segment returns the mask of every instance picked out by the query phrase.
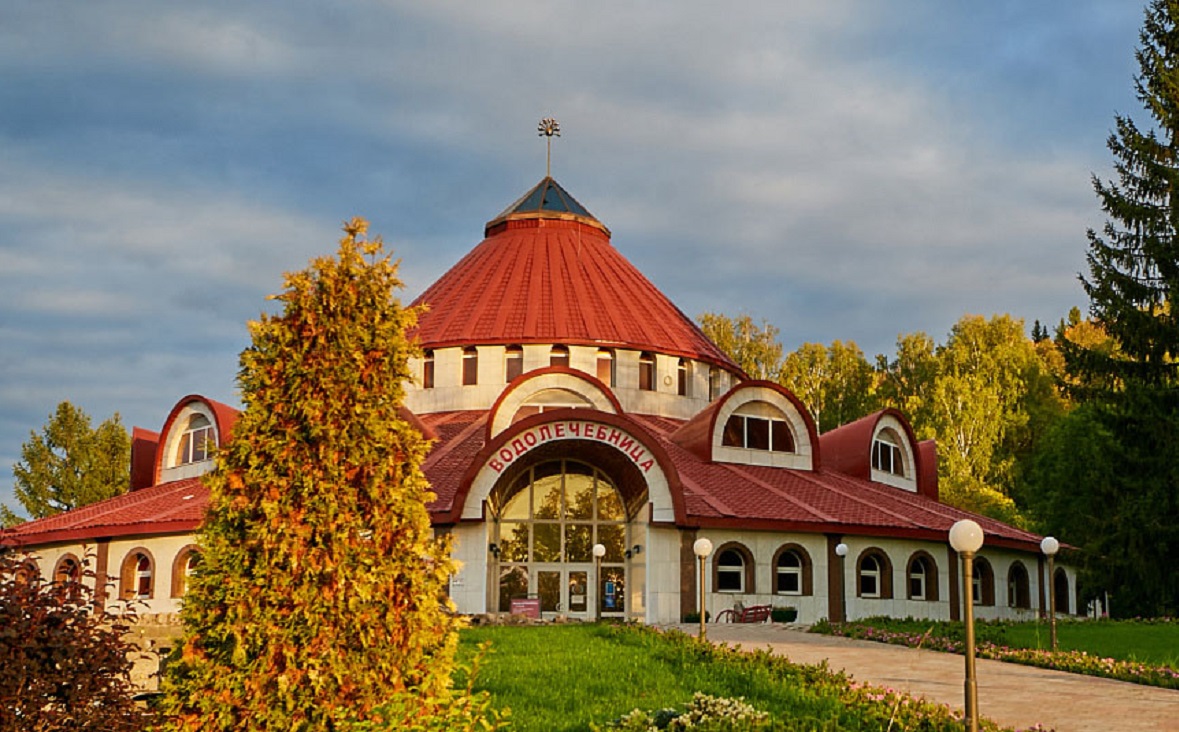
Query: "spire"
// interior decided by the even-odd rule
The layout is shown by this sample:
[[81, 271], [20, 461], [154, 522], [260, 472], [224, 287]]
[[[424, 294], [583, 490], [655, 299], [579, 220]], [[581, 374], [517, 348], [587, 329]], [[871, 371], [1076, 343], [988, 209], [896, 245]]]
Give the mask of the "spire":
[[538, 126], [538, 135], [546, 137], [547, 152], [546, 150], [546, 178], [551, 178], [551, 143], [554, 136], [560, 137], [560, 129], [559, 122], [554, 118], [550, 117], [542, 118]]

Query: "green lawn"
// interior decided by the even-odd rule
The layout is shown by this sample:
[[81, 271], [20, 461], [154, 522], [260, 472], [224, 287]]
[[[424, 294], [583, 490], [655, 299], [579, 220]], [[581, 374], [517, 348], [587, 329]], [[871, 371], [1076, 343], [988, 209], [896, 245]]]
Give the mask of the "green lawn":
[[[1058, 650], [1080, 650], [1092, 655], [1166, 666], [1179, 670], [1179, 622], [1158, 623], [1123, 621], [1070, 622], [1057, 623]], [[999, 644], [1022, 648], [1048, 649], [1050, 644], [1049, 624], [1032, 622], [1001, 626], [987, 630], [987, 639]]]
[[[1057, 623], [1058, 649], [1062, 651], [1083, 651], [1091, 655], [1165, 666], [1179, 670], [1179, 621], [1090, 621], [1064, 620]], [[1038, 621], [1019, 623], [977, 623], [976, 628], [977, 639], [1015, 648], [1046, 650], [1050, 647], [1050, 630], [1047, 621]], [[884, 630], [912, 633], [923, 633], [932, 627], [935, 635], [962, 640], [962, 624], [907, 619], [901, 620], [871, 618], [857, 622]]]
[[743, 697], [756, 708], [770, 713], [783, 730], [877, 731], [887, 728], [895, 713], [894, 729], [918, 729], [933, 732], [959, 731], [961, 724], [943, 707], [907, 702], [872, 689], [849, 688], [845, 677], [816, 666], [799, 666], [761, 651], [749, 654], [708, 647], [683, 634], [662, 634], [645, 627], [627, 627], [604, 624], [576, 624], [559, 626], [471, 628], [461, 632], [461, 657], [468, 658], [478, 642], [491, 641], [493, 649], [480, 670], [475, 689], [490, 691], [496, 706], [512, 708], [512, 729], [521, 732], [580, 732], [589, 730], [591, 722], [601, 726], [636, 708], [652, 710], [668, 707], [682, 708], [697, 690], [714, 696]]

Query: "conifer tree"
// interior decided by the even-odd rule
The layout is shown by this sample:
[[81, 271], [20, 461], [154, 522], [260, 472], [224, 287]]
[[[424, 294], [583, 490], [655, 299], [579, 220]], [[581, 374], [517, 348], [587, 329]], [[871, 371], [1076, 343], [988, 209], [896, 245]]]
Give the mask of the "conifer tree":
[[[30, 432], [29, 440], [21, 445], [21, 460], [13, 468], [15, 494], [29, 519], [39, 519], [125, 493], [129, 486], [131, 438], [117, 413], [93, 429], [88, 413], [68, 401], [59, 403], [40, 433]], [[11, 526], [23, 520], [7, 506], [0, 505], [0, 525]]]
[[164, 709], [176, 730], [331, 730], [344, 709], [356, 720], [393, 695], [446, 693], [452, 668], [456, 623], [444, 591], [452, 566], [447, 542], [434, 540], [425, 504], [433, 498], [420, 468], [428, 443], [400, 414], [411, 346], [404, 336], [417, 314], [401, 306], [393, 294], [402, 285], [380, 239], [366, 240], [366, 222], [356, 218], [345, 225], [337, 256], [315, 259], [306, 271], [286, 275], [282, 313], [249, 324], [253, 343], [242, 354], [238, 381], [245, 408], [207, 481], [210, 506], [200, 535], [204, 558], [181, 610], [186, 628], [181, 658], [169, 666]]
[[1107, 145], [1115, 159], [1116, 181], [1103, 182], [1094, 175], [1093, 186], [1108, 218], [1101, 234], [1089, 230], [1088, 276], [1081, 281], [1091, 300], [1091, 313], [1117, 342], [1118, 355], [1066, 342], [1064, 350], [1071, 371], [1105, 381], [1111, 376], [1123, 383], [1127, 378], [1150, 384], [1173, 383], [1179, 350], [1179, 211], [1179, 0], [1155, 0], [1147, 8], [1136, 56], [1139, 72], [1135, 79], [1136, 92], [1152, 122], [1144, 131], [1128, 116], [1118, 115]]

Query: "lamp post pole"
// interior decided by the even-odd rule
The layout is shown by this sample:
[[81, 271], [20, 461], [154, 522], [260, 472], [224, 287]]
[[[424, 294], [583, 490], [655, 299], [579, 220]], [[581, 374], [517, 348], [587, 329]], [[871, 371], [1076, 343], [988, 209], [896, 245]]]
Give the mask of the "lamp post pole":
[[963, 570], [965, 642], [966, 647], [965, 662], [965, 727], [968, 732], [978, 732], [979, 719], [975, 659], [975, 641], [973, 609], [973, 564], [974, 554], [982, 547], [984, 535], [981, 527], [973, 520], [965, 519], [957, 522], [950, 528], [949, 541], [952, 547], [962, 558]]
[[1057, 639], [1055, 609], [1056, 602], [1055, 595], [1054, 566], [1054, 557], [1059, 549], [1059, 541], [1049, 535], [1040, 542], [1041, 551], [1047, 556], [1048, 570], [1047, 582], [1048, 586], [1050, 630], [1050, 645], [1053, 652], [1057, 651]]
[[845, 543], [841, 542], [835, 546], [835, 552], [840, 560], [840, 584], [841, 588], [840, 597], [840, 607], [839, 622], [848, 622], [847, 611], [847, 596], [846, 573], [846, 557], [849, 551], [849, 546]]
[[699, 637], [702, 641], [706, 640], [706, 604], [705, 581], [706, 558], [710, 555], [713, 549], [713, 543], [708, 538], [700, 538], [693, 544], [693, 552], [697, 556], [699, 568], [699, 594], [700, 598], [699, 609]]
[[606, 547], [602, 544], [598, 543], [593, 545], [592, 549], [592, 553], [595, 559], [595, 609], [594, 616], [596, 622], [601, 620], [602, 595], [603, 585], [601, 579], [601, 563], [602, 559], [606, 553]]

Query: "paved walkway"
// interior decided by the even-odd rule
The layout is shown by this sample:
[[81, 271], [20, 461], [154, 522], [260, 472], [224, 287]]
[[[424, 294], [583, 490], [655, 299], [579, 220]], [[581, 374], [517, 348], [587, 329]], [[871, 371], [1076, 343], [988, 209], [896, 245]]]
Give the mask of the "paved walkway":
[[[1057, 732], [1179, 732], [1179, 690], [1170, 690], [989, 660], [979, 659], [976, 666], [980, 715], [1020, 730], [1038, 723]], [[799, 663], [814, 664], [826, 660], [831, 668], [844, 671], [857, 680], [895, 689], [961, 710], [963, 705], [964, 657], [944, 653], [807, 633], [774, 624], [721, 624], [707, 626], [708, 640], [751, 649], [767, 649]], [[679, 625], [680, 630], [695, 635], [698, 625]]]

